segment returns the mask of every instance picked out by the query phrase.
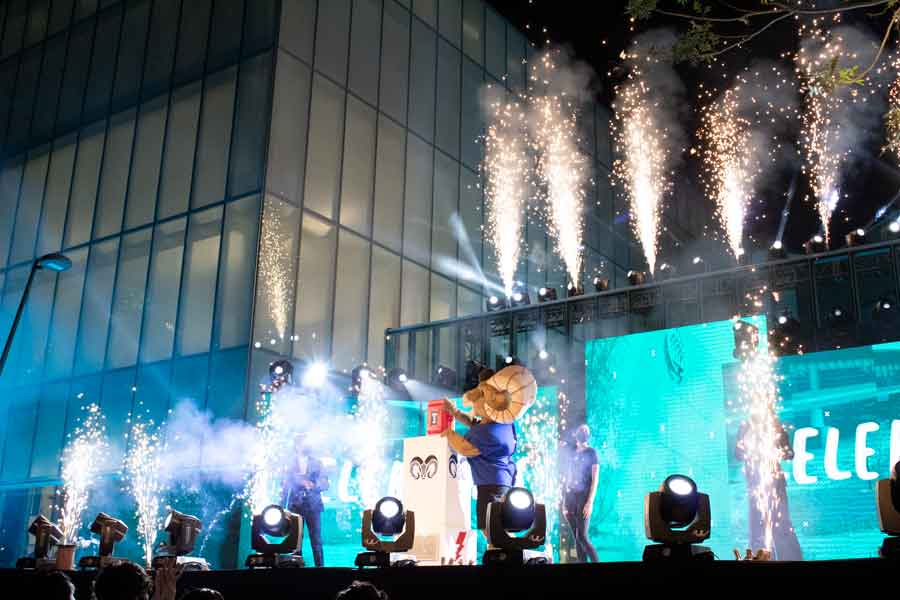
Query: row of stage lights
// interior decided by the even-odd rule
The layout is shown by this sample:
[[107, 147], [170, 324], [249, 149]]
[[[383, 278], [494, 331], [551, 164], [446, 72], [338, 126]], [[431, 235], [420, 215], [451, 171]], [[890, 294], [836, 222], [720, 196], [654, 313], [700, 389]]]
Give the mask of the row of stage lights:
[[[653, 544], [644, 547], [644, 561], [664, 559], [714, 559], [710, 548], [696, 545], [711, 537], [710, 496], [699, 492], [696, 483], [689, 477], [676, 474], [666, 478], [658, 490], [647, 494], [644, 503], [645, 535]], [[501, 499], [488, 505], [486, 519], [487, 550], [481, 558], [484, 565], [504, 565], [549, 562], [541, 555], [529, 558], [527, 553], [544, 545], [546, 536], [546, 507], [536, 501], [528, 489], [518, 487], [509, 489]], [[361, 543], [364, 551], [357, 556], [355, 563], [358, 567], [412, 566], [416, 558], [407, 556], [392, 560], [392, 555], [408, 553], [415, 543], [415, 513], [403, 507], [401, 500], [387, 496], [362, 513]], [[302, 517], [277, 505], [271, 505], [252, 517], [251, 548], [255, 551], [245, 560], [247, 568], [304, 567], [300, 550], [304, 524]], [[189, 570], [209, 569], [203, 558], [189, 557], [202, 526], [197, 517], [171, 510], [162, 527], [168, 537], [161, 554], [153, 559], [153, 568], [177, 562]], [[900, 558], [900, 465], [894, 464], [890, 478], [876, 482], [875, 496], [880, 530], [888, 536], [883, 542], [879, 552], [884, 558]], [[120, 520], [101, 512], [91, 526], [91, 532], [100, 536], [98, 555], [84, 557], [78, 562], [81, 569], [97, 568], [116, 560], [113, 556], [115, 544], [123, 540], [129, 528]], [[58, 526], [40, 515], [31, 524], [28, 531], [35, 537], [34, 554], [18, 561], [17, 568], [34, 568], [54, 563], [49, 557], [52, 546], [60, 543], [62, 533]]]

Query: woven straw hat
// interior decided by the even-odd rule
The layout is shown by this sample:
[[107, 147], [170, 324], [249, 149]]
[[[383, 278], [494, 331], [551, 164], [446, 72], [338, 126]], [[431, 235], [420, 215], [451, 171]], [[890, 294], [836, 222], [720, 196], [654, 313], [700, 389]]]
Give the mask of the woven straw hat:
[[479, 386], [484, 395], [484, 413], [494, 422], [506, 424], [511, 423], [524, 414], [527, 409], [535, 402], [537, 389], [536, 381], [533, 376], [525, 367], [514, 365], [504, 368]]

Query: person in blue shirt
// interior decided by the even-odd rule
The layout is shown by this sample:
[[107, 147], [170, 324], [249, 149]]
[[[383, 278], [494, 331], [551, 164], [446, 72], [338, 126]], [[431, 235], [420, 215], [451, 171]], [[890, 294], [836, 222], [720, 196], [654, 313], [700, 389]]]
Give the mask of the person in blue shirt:
[[446, 436], [452, 449], [466, 458], [469, 463], [477, 492], [476, 508], [477, 526], [483, 533], [486, 528], [486, 513], [488, 504], [502, 499], [506, 493], [516, 483], [516, 466], [512, 458], [516, 450], [517, 440], [515, 428], [511, 418], [506, 422], [498, 422], [492, 419], [489, 410], [495, 414], [508, 410], [508, 399], [504, 400], [504, 393], [494, 388], [488, 381], [495, 375], [492, 370], [484, 369], [479, 375], [479, 387], [466, 393], [465, 400], [474, 407], [473, 416], [461, 411], [450, 400], [445, 400], [445, 408], [455, 419], [468, 427], [467, 433], [463, 436], [448, 428], [442, 435]]

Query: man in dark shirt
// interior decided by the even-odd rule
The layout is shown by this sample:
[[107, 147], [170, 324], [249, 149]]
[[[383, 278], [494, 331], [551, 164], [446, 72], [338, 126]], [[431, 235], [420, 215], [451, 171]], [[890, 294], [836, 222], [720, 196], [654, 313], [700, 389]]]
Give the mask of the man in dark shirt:
[[577, 557], [580, 562], [598, 562], [597, 553], [588, 536], [589, 527], [598, 481], [599, 464], [597, 452], [589, 446], [590, 432], [588, 426], [584, 424], [577, 428], [574, 435], [576, 447], [570, 458], [564, 494], [564, 513], [572, 531], [576, 546]]
[[303, 519], [304, 529], [308, 531], [315, 564], [318, 568], [324, 565], [321, 531], [321, 514], [324, 509], [321, 492], [328, 489], [329, 483], [321, 461], [314, 457], [304, 435], [302, 434], [295, 437], [294, 443], [295, 455], [287, 467], [282, 486], [283, 505], [287, 506], [290, 511], [300, 515]]

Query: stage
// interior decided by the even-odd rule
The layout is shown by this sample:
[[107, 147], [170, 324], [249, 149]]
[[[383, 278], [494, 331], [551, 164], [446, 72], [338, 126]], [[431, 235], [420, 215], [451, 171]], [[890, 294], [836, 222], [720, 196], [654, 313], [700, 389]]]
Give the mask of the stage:
[[[898, 562], [878, 559], [790, 562], [738, 562], [733, 560], [656, 563], [627, 562], [617, 563], [549, 565], [513, 568], [463, 567], [418, 567], [375, 570], [360, 570], [343, 568], [215, 571], [184, 573], [179, 582], [179, 592], [192, 587], [211, 587], [222, 592], [227, 600], [251, 599], [256, 600], [300, 599], [332, 600], [337, 592], [354, 580], [370, 581], [386, 591], [392, 600], [421, 600], [435, 597], [548, 598], [564, 598], [586, 593], [587, 586], [627, 585], [632, 586], [657, 585], [664, 582], [685, 584], [698, 591], [702, 590], [704, 581], [726, 579], [740, 583], [742, 589], [770, 587], [774, 580], [814, 581], [826, 578], [853, 578], [859, 581], [889, 581], [897, 572]], [[0, 571], [0, 590], [25, 589], [32, 573], [8, 569]], [[90, 600], [90, 583], [94, 573], [76, 572], [71, 575], [77, 587], [76, 600]]]

